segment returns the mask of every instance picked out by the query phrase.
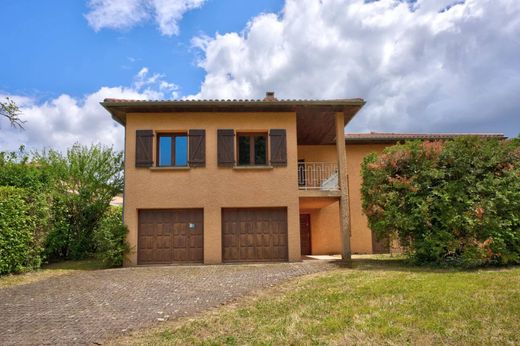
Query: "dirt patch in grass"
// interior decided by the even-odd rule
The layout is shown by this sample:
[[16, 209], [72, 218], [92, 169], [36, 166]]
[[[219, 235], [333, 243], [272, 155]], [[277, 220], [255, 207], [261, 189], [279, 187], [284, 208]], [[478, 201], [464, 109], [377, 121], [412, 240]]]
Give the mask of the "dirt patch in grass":
[[112, 344], [151, 345], [211, 345], [216, 344], [239, 345], [292, 344], [305, 345], [356, 344], [520, 344], [520, 268], [475, 271], [435, 270], [406, 266], [399, 260], [379, 259], [375, 261], [366, 260], [354, 261], [351, 268], [341, 268], [292, 280], [280, 286], [263, 291], [253, 297], [245, 298], [234, 304], [212, 310], [199, 316], [165, 323], [156, 328], [145, 330], [111, 341]]

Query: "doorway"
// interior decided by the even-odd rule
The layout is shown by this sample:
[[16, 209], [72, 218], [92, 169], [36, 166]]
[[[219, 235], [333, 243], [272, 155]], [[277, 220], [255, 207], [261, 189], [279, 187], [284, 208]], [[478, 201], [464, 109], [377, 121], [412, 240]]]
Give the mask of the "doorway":
[[301, 251], [301, 255], [303, 256], [310, 255], [312, 254], [311, 243], [311, 231], [310, 218], [310, 214], [300, 214], [300, 235]]

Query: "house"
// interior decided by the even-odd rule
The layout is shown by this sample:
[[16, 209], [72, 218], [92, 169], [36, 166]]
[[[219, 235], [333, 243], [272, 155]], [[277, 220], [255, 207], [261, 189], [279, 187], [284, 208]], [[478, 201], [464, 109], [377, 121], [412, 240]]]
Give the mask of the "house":
[[386, 146], [409, 138], [442, 139], [457, 135], [369, 134], [344, 134], [344, 128], [366, 102], [361, 99], [318, 100], [277, 100], [271, 92], [262, 100], [151, 101], [106, 99], [102, 103], [116, 121], [125, 127], [125, 163], [124, 222], [129, 227], [128, 241], [133, 249], [127, 264], [255, 262], [270, 261], [300, 261], [303, 255], [341, 253], [346, 259], [353, 253], [377, 253], [390, 251], [387, 242], [379, 241], [374, 237], [361, 210], [360, 188], [361, 184], [360, 163], [365, 155], [373, 151], [379, 152]]

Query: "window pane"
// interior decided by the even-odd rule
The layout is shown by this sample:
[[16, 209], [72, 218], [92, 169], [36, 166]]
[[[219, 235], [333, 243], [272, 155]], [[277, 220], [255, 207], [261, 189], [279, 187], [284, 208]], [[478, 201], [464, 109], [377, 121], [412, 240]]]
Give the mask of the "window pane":
[[248, 136], [239, 136], [238, 139], [239, 143], [238, 158], [238, 164], [241, 165], [249, 165], [250, 163], [250, 137]]
[[267, 160], [266, 157], [266, 136], [262, 135], [263, 136], [255, 136], [255, 164], [260, 165], [265, 165]]
[[175, 165], [178, 166], [187, 166], [187, 136], [176, 136], [175, 139]]
[[172, 165], [171, 158], [172, 142], [172, 138], [170, 137], [165, 136], [163, 137], [159, 137], [159, 166], [170, 166]]

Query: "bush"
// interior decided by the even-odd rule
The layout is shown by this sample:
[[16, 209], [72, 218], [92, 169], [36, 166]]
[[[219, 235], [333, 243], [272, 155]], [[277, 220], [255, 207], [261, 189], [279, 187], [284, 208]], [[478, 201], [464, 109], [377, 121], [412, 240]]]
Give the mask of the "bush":
[[[94, 256], [98, 246], [93, 233], [100, 227], [101, 220], [109, 208], [111, 199], [123, 190], [123, 153], [115, 151], [111, 148], [95, 145], [89, 147], [75, 145], [64, 153], [53, 150], [40, 153], [35, 152], [28, 154], [22, 146], [18, 152], [0, 152], [0, 185], [18, 189], [6, 189], [1, 201], [6, 204], [2, 211], [2, 251], [7, 251], [3, 263], [11, 263], [5, 267], [6, 272], [17, 271], [38, 267], [43, 258], [47, 260], [80, 259]], [[18, 249], [13, 254], [9, 248], [11, 242], [14, 249]], [[33, 229], [25, 228], [32, 223]], [[20, 209], [13, 209], [19, 203]], [[23, 261], [18, 256], [26, 256]]]
[[43, 245], [48, 227], [49, 214], [48, 201], [45, 195], [31, 192], [25, 189], [12, 187], [0, 187], [0, 274], [15, 273], [40, 267], [42, 260]]
[[39, 163], [31, 160], [30, 156], [26, 152], [23, 146], [16, 152], [0, 152], [0, 186], [10, 186], [38, 190], [47, 189], [51, 184], [51, 177], [48, 170], [43, 169]]
[[122, 221], [122, 207], [111, 207], [107, 212], [101, 221], [99, 226], [95, 233], [95, 240], [97, 248], [97, 255], [107, 267], [117, 267], [122, 266], [126, 255], [129, 251], [129, 246], [126, 240], [128, 230]]
[[93, 256], [96, 250], [96, 245], [94, 239], [94, 231], [98, 228], [103, 216], [109, 208], [111, 199], [122, 191], [123, 181], [123, 154], [110, 148], [99, 146], [84, 147], [79, 145], [75, 145], [64, 154], [52, 150], [37, 157], [38, 161], [41, 166], [52, 175], [54, 182], [52, 189], [53, 198], [55, 202], [53, 206], [53, 229], [49, 236], [46, 252], [51, 259], [81, 259]]
[[462, 137], [448, 142], [412, 142], [387, 148], [381, 156], [371, 154], [365, 158], [362, 165], [363, 183], [362, 187], [363, 209], [368, 218], [370, 226], [378, 236], [396, 236], [415, 262], [471, 267], [489, 264], [520, 264], [520, 144], [518, 140], [507, 141], [474, 137]]

